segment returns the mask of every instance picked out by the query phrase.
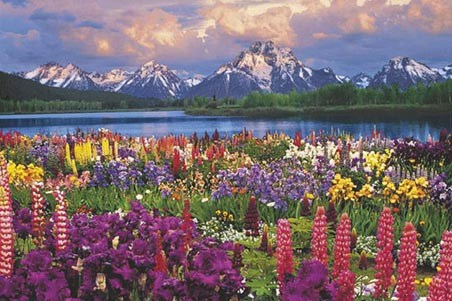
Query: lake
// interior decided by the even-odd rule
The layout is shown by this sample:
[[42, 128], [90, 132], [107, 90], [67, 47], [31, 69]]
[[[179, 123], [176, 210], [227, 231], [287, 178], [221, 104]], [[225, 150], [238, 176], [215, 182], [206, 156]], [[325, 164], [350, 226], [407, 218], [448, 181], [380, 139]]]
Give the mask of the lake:
[[304, 136], [312, 130], [335, 131], [345, 131], [351, 133], [355, 136], [369, 136], [374, 128], [391, 138], [404, 137], [413, 137], [425, 141], [430, 133], [436, 140], [442, 127], [452, 131], [452, 122], [451, 117], [432, 118], [426, 118], [422, 120], [414, 120], [407, 117], [402, 119], [391, 119], [384, 116], [376, 116], [371, 118], [358, 116], [342, 117], [327, 117], [311, 119], [298, 117], [282, 118], [260, 118], [238, 117], [204, 116], [193, 116], [187, 115], [182, 111], [156, 111], [154, 112], [113, 112], [91, 113], [44, 114], [10, 115], [0, 115], [0, 128], [3, 132], [16, 130], [27, 135], [33, 135], [37, 133], [54, 134], [65, 134], [73, 132], [78, 128], [85, 130], [96, 130], [100, 128], [107, 128], [114, 132], [118, 132], [124, 135], [133, 136], [163, 136], [169, 134], [180, 134], [191, 135], [196, 131], [199, 135], [206, 131], [211, 134], [216, 129], [223, 135], [231, 135], [240, 131], [244, 128], [251, 130], [255, 136], [262, 137], [267, 131], [276, 132], [284, 132], [293, 136], [295, 132], [301, 130]]

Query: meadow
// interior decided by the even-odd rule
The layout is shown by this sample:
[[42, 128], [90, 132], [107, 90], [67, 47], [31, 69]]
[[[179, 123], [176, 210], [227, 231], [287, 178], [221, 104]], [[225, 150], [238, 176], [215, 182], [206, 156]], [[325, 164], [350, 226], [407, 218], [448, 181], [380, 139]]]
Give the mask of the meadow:
[[410, 301], [427, 297], [431, 300], [452, 300], [452, 135], [443, 130], [436, 141], [421, 142], [411, 138], [388, 139], [376, 130], [358, 139], [346, 134], [334, 135], [322, 132], [296, 133], [293, 138], [281, 133], [270, 133], [260, 138], [245, 130], [229, 138], [221, 138], [219, 133], [187, 136], [129, 137], [102, 129], [95, 132], [82, 132], [61, 136], [25, 136], [17, 132], [0, 132], [0, 300], [389, 300], [394, 298]]

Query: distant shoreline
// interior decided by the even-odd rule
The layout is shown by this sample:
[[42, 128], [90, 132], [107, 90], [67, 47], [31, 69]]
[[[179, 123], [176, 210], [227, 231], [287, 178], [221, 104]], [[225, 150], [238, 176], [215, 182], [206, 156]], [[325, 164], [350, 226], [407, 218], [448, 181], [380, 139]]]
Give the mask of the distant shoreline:
[[251, 108], [235, 107], [203, 108], [189, 108], [185, 109], [185, 113], [189, 115], [206, 116], [231, 116], [258, 117], [272, 117], [276, 118], [301, 116], [318, 117], [324, 117], [328, 116], [335, 117], [343, 117], [350, 116], [350, 114], [357, 115], [364, 117], [371, 117], [377, 115], [384, 115], [388, 117], [399, 117], [402, 115], [413, 118], [431, 116], [452, 117], [452, 105], [389, 105], [366, 105], [344, 106], [314, 107], [306, 107], [302, 108], [294, 107], [269, 107]]
[[77, 110], [61, 111], [29, 112], [18, 112], [4, 113], [0, 113], [0, 116], [4, 116], [25, 115], [29, 115], [52, 114], [60, 114], [83, 113], [102, 113], [125, 112], [145, 112], [168, 111], [184, 111], [184, 108], [180, 107], [157, 107], [153, 108], [131, 109], [120, 109], [98, 110]]

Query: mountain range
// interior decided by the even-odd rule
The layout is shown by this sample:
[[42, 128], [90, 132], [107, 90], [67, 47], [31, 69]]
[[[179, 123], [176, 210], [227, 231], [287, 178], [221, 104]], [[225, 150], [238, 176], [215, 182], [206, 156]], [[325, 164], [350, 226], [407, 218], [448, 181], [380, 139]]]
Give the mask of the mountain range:
[[410, 86], [418, 83], [429, 84], [452, 79], [452, 64], [441, 69], [432, 68], [409, 57], [395, 57], [386, 64], [373, 76], [361, 73], [350, 78], [336, 74], [331, 68], [314, 69], [307, 66], [297, 59], [290, 48], [279, 47], [270, 41], [253, 43], [248, 49], [243, 51], [228, 63], [222, 65], [213, 73], [205, 78], [199, 75], [192, 78], [182, 79], [172, 70], [168, 66], [152, 61], [147, 62], [134, 72], [130, 72], [120, 69], [114, 69], [105, 73], [87, 72], [72, 64], [65, 66], [55, 63], [48, 63], [28, 72], [20, 72], [14, 74], [24, 78], [33, 80], [47, 86], [85, 90], [107, 91], [118, 92], [142, 98], [176, 99], [187, 98], [192, 98], [197, 96], [223, 98], [240, 98], [254, 91], [266, 93], [288, 93], [292, 91], [311, 91], [328, 84], [340, 84], [350, 82], [360, 88], [389, 86], [397, 85], [402, 89], [406, 89]]

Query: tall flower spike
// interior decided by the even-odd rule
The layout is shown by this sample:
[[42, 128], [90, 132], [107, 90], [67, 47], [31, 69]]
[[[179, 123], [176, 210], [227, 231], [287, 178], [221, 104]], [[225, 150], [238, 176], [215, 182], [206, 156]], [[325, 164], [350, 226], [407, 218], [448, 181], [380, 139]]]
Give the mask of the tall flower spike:
[[412, 301], [414, 297], [415, 287], [416, 271], [417, 245], [416, 247], [417, 239], [417, 234], [415, 228], [412, 223], [409, 222], [405, 224], [401, 240], [399, 259], [398, 271], [397, 288], [396, 295], [399, 301]]
[[278, 222], [277, 231], [277, 246], [276, 250], [277, 264], [277, 274], [278, 284], [281, 292], [285, 282], [286, 274], [293, 274], [293, 259], [292, 238], [290, 224], [288, 220], [284, 219], [280, 219]]
[[257, 209], [256, 197], [252, 196], [251, 196], [249, 201], [247, 210], [245, 216], [245, 223], [244, 227], [246, 235], [255, 237], [259, 236], [259, 213]]
[[184, 235], [184, 248], [186, 252], [189, 250], [193, 232], [193, 227], [191, 218], [190, 207], [190, 202], [187, 198], [184, 201], [184, 208], [182, 214], [183, 221], [182, 222], [181, 230], [183, 231]]
[[432, 281], [429, 290], [428, 299], [429, 301], [444, 300], [452, 300], [452, 231], [445, 231], [442, 237], [439, 266], [438, 267], [439, 271]]
[[342, 271], [348, 271], [350, 267], [350, 256], [351, 234], [351, 223], [348, 215], [345, 213], [342, 215], [336, 231], [336, 234], [334, 246], [334, 262], [332, 274], [333, 278], [336, 279]]
[[31, 222], [32, 224], [32, 233], [34, 240], [35, 245], [40, 248], [42, 247], [44, 236], [45, 219], [44, 212], [45, 200], [41, 194], [41, 190], [43, 186], [43, 182], [34, 182], [31, 186], [31, 196], [32, 218]]
[[338, 301], [353, 301], [354, 299], [354, 294], [355, 274], [349, 270], [343, 270], [339, 275], [337, 280], [336, 281], [339, 287], [338, 294]]
[[312, 256], [327, 267], [328, 263], [327, 252], [327, 218], [325, 214], [325, 209], [321, 206], [317, 208], [317, 209], [313, 225], [311, 242]]
[[14, 266], [14, 235], [13, 218], [12, 200], [9, 185], [9, 176], [7, 170], [7, 162], [1, 153], [0, 156], [0, 276], [8, 277], [12, 275]]
[[264, 224], [262, 235], [260, 247], [258, 249], [261, 251], [267, 251], [268, 247], [268, 228], [267, 224]]
[[376, 282], [374, 296], [376, 298], [386, 298], [388, 295], [388, 290], [391, 284], [391, 277], [393, 273], [392, 267], [393, 263], [393, 259], [392, 252], [394, 244], [394, 231], [393, 227], [394, 219], [391, 213], [391, 209], [386, 206], [383, 210], [379, 219], [377, 233], [377, 247], [378, 251], [376, 256], [375, 275]]
[[158, 273], [159, 272], [166, 274], [168, 273], [168, 269], [166, 260], [165, 253], [162, 246], [162, 239], [160, 231], [158, 231], [157, 236], [156, 248], [156, 252], [154, 258], [155, 263], [154, 272]]
[[63, 191], [61, 191], [59, 187], [56, 187], [53, 193], [56, 203], [54, 219], [54, 232], [56, 243], [56, 251], [58, 252], [66, 250], [69, 244], [69, 223], [67, 213], [67, 203], [65, 199], [65, 195]]

